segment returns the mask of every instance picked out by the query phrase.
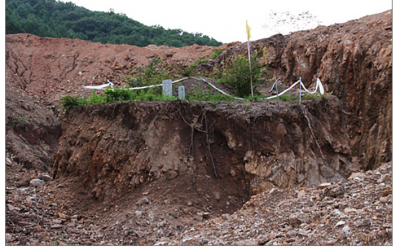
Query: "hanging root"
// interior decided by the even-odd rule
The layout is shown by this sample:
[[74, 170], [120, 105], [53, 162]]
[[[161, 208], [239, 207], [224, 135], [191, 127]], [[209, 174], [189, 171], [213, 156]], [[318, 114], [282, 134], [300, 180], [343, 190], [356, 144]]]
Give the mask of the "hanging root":
[[[195, 151], [194, 142], [194, 132], [195, 130], [206, 134], [206, 140], [208, 147], [209, 154], [214, 172], [215, 177], [217, 178], [219, 177], [217, 171], [211, 151], [210, 141], [208, 129], [208, 124], [206, 116], [206, 110], [203, 111], [201, 115], [199, 116], [195, 116], [192, 123], [187, 122], [186, 120], [179, 109], [178, 110], [180, 115], [182, 119], [187, 125], [191, 127], [191, 142], [189, 146], [188, 153], [188, 159], [192, 153], [194, 157], [194, 149]], [[201, 129], [203, 122], [204, 119], [205, 129], [206, 130]], [[199, 120], [199, 117], [201, 117], [200, 125], [198, 122]]]
[[211, 153], [211, 149], [210, 144], [208, 133], [208, 125], [206, 117], [206, 112], [204, 112], [204, 116], [206, 129], [206, 139], [208, 146], [209, 153], [210, 157], [214, 172], [216, 178], [220, 177], [218, 176], [216, 167], [214, 163], [213, 157]]
[[195, 123], [193, 123], [189, 124], [183, 116], [180, 110], [179, 108], [178, 110], [180, 115], [182, 119], [187, 125], [191, 127], [191, 143], [190, 143], [187, 155], [187, 158], [190, 158], [191, 154], [192, 154], [194, 158], [194, 155], [195, 151], [194, 146], [194, 135]]
[[[306, 111], [304, 107], [304, 106], [300, 105], [301, 109], [303, 115], [307, 122], [309, 128], [311, 132], [311, 134], [313, 138], [316, 143], [317, 147], [319, 148], [320, 154], [324, 163], [325, 166], [331, 169], [343, 177], [343, 175], [338, 171], [333, 168], [329, 167], [329, 165], [328, 165], [325, 157], [322, 150], [321, 146], [320, 146], [316, 137], [311, 126], [311, 124]], [[321, 171], [319, 165], [318, 167], [318, 173], [320, 177], [321, 175]]]
[[311, 132], [312, 136], [315, 141], [317, 146], [318, 146], [321, 156], [326, 165], [326, 161], [324, 155], [320, 146], [318, 142], [312, 129], [310, 121], [306, 112], [303, 106], [300, 107], [302, 107], [301, 111], [302, 110], [304, 116], [307, 121], [308, 126]]

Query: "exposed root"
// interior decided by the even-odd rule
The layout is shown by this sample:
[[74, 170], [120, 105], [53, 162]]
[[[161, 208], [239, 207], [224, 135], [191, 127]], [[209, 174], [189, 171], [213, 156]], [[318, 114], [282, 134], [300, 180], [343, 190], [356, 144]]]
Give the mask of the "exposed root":
[[206, 112], [205, 110], [204, 115], [206, 130], [206, 139], [208, 147], [210, 157], [214, 172], [216, 178], [220, 177], [218, 176], [216, 167], [211, 152], [210, 142], [208, 132], [208, 125], [206, 117]]
[[[321, 146], [320, 146], [316, 137], [311, 126], [311, 123], [309, 119], [306, 110], [305, 111], [304, 106], [301, 105], [301, 110], [305, 119], [307, 120], [307, 124], [311, 132], [311, 134], [320, 152], [320, 154], [324, 163], [325, 166], [331, 169], [343, 177], [343, 175], [339, 172], [333, 168], [329, 167], [329, 166], [323, 153]], [[321, 171], [319, 165], [318, 167], [318, 173], [320, 179], [321, 177]]]
[[191, 127], [191, 143], [190, 143], [187, 155], [187, 158], [190, 158], [192, 152], [194, 158], [195, 151], [194, 146], [194, 130], [195, 128], [194, 123], [189, 124], [183, 116], [179, 108], [178, 111], [182, 119], [187, 125]]
[[[209, 132], [208, 124], [206, 116], [206, 110], [203, 111], [200, 116], [196, 116], [195, 115], [192, 123], [189, 123], [184, 117], [180, 109], [178, 109], [178, 111], [182, 119], [187, 125], [191, 127], [191, 142], [189, 146], [188, 153], [188, 159], [191, 155], [191, 151], [192, 152], [194, 157], [194, 130], [204, 133], [205, 133], [206, 137], [206, 140], [208, 147], [209, 154], [214, 172], [215, 177], [218, 178], [217, 170], [214, 161], [211, 151]], [[201, 130], [202, 126], [204, 120], [205, 130]], [[201, 117], [200, 123], [198, 123], [199, 119], [199, 117]]]

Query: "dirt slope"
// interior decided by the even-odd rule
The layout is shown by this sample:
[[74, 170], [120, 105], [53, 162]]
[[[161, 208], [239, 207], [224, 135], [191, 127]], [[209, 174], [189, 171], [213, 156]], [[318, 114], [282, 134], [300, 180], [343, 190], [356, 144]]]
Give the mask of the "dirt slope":
[[[77, 39], [53, 38], [39, 37], [29, 34], [6, 35], [6, 88], [16, 87], [24, 90], [29, 94], [33, 95], [44, 101], [55, 103], [64, 95], [81, 95], [83, 85], [98, 85], [107, 83], [107, 79], [118, 85], [122, 83], [125, 75], [134, 74], [134, 66], [141, 66], [149, 64], [153, 57], [162, 58], [165, 66], [189, 65], [198, 59], [206, 57], [212, 54], [216, 47], [194, 45], [180, 48], [150, 45], [144, 48], [130, 45], [118, 45], [95, 43]], [[219, 48], [225, 49], [228, 45], [224, 45]]]

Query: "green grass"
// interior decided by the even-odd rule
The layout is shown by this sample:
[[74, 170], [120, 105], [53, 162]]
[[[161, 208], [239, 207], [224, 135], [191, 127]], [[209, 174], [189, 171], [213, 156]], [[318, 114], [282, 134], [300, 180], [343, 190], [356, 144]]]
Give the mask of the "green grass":
[[[94, 90], [90, 97], [81, 98], [72, 96], [66, 96], [62, 98], [62, 106], [64, 111], [81, 106], [102, 103], [107, 103], [123, 101], [160, 101], [177, 100], [178, 98], [174, 96], [170, 97], [166, 97], [156, 91], [140, 90], [118, 89], [111, 90], [107, 88], [104, 94], [96, 94]], [[228, 107], [232, 107], [230, 101], [237, 100], [232, 97], [210, 90], [205, 91], [198, 85], [194, 90], [186, 94], [186, 101], [201, 101], [208, 102], [210, 105], [215, 106], [217, 101], [228, 101]], [[261, 95], [251, 97], [253, 96], [247, 96], [241, 101], [246, 103], [248, 109], [252, 101], [263, 101], [265, 97]], [[278, 97], [280, 101], [290, 101], [294, 102], [299, 100], [297, 95], [284, 94]], [[313, 95], [305, 93], [301, 100], [316, 100], [324, 97], [329, 94], [319, 95]], [[278, 99], [274, 98], [268, 101], [275, 101]], [[23, 123], [20, 121], [16, 121], [16, 123]]]

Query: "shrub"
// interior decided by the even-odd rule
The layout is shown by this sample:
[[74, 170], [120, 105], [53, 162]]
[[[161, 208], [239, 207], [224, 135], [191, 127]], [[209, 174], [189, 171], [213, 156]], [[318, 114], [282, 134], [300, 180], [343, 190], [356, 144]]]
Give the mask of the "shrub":
[[[289, 94], [287, 93], [280, 95], [279, 98], [280, 101], [298, 101], [298, 96]], [[269, 99], [271, 101], [275, 101], [277, 100], [276, 96], [275, 98]]]
[[214, 91], [206, 90], [202, 90], [202, 89], [199, 84], [199, 86], [195, 87], [194, 90], [188, 93], [187, 92], [186, 98], [187, 100], [192, 101], [196, 100], [201, 101], [220, 101], [235, 100], [232, 97], [218, 93], [217, 93]]
[[102, 103], [106, 103], [106, 95], [103, 94], [97, 95], [93, 89], [92, 94], [93, 95], [89, 98], [85, 98], [84, 103], [86, 105]]
[[214, 59], [220, 55], [221, 53], [222, 55], [222, 49], [215, 49], [213, 53], [210, 57], [210, 59]]
[[215, 75], [213, 76], [217, 79], [221, 79], [223, 76], [223, 71], [219, 70], [218, 68], [214, 68]]
[[195, 75], [196, 71], [196, 69], [194, 65], [189, 65], [191, 66], [180, 66], [178, 72], [178, 74], [183, 76], [190, 77], [194, 75]]
[[105, 91], [106, 98], [106, 102], [126, 101], [127, 101], [131, 100], [132, 92], [131, 90], [125, 89], [113, 89], [107, 88]]
[[71, 108], [75, 108], [82, 105], [82, 103], [77, 97], [71, 96], [66, 96], [62, 98], [62, 107], [64, 111], [67, 111], [71, 109]]
[[[168, 79], [168, 75], [165, 70], [162, 66], [162, 62], [161, 59], [157, 58], [153, 58], [149, 65], [145, 66], [144, 68], [140, 67], [134, 67], [137, 71], [135, 77], [129, 76], [125, 76], [125, 80], [129, 86], [133, 87], [137, 87], [146, 86], [157, 84], [161, 84], [163, 80]], [[150, 89], [146, 91], [154, 91]]]
[[226, 74], [222, 76], [220, 81], [227, 83], [228, 85], [232, 87], [234, 95], [241, 97], [247, 96], [251, 94], [251, 83], [250, 74], [252, 79], [253, 85], [253, 90], [254, 94], [258, 94], [257, 85], [259, 84], [262, 67], [260, 62], [257, 58], [257, 52], [251, 58], [251, 71], [250, 73], [249, 63], [248, 59], [242, 55], [238, 55], [231, 61], [230, 65], [226, 69]]

